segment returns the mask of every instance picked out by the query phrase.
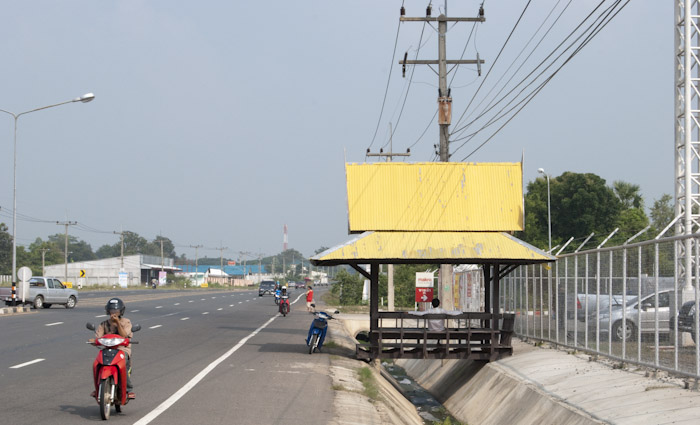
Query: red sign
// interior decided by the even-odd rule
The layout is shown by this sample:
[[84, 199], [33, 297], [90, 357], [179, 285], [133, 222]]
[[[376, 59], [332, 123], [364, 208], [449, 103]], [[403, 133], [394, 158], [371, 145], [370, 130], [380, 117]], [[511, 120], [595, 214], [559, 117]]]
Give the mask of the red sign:
[[231, 266], [235, 266], [236, 264], [236, 262], [234, 261], [228, 261], [228, 265]]
[[433, 298], [433, 288], [424, 288], [418, 287], [417, 289], [416, 287], [415, 300], [417, 302], [431, 302]]

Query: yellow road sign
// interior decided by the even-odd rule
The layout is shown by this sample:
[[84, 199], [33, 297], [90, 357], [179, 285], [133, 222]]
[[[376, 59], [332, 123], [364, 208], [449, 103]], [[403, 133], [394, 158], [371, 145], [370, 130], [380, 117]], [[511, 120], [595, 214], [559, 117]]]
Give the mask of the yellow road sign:
[[80, 277], [83, 278], [86, 276], [86, 273], [84, 269], [81, 269], [80, 272]]

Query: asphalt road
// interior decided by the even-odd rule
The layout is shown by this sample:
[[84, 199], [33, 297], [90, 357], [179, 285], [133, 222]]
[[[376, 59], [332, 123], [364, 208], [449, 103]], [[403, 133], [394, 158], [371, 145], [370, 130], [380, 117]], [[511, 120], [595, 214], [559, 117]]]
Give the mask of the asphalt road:
[[[287, 424], [291, 423], [326, 424], [333, 415], [331, 381], [327, 375], [329, 360], [326, 354], [309, 355], [304, 342], [312, 317], [305, 311], [303, 291], [292, 291], [290, 301], [298, 300], [287, 317], [279, 316], [272, 296], [258, 297], [257, 291], [121, 291], [117, 294], [125, 300], [127, 308], [126, 316], [143, 327], [135, 334], [132, 359], [133, 379], [137, 399], [124, 406], [121, 414], [112, 413], [111, 423], [165, 424], [226, 423]], [[82, 293], [77, 308], [70, 310], [57, 306], [29, 314], [0, 316], [0, 397], [2, 401], [0, 424], [57, 424], [101, 422], [98, 405], [89, 395], [92, 390], [92, 365], [98, 350], [85, 342], [94, 335], [85, 328], [85, 323], [105, 321], [104, 304], [114, 294], [109, 292]]]

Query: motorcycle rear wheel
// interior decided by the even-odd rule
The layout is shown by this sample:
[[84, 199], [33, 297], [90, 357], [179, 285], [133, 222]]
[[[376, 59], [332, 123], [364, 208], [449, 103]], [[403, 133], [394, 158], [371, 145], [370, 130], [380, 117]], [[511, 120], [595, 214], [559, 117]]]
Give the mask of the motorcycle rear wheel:
[[100, 399], [99, 401], [101, 418], [104, 420], [108, 420], [110, 416], [112, 403], [112, 389], [114, 386], [112, 377], [101, 380], [100, 387]]
[[283, 316], [287, 317], [286, 316], [286, 315], [288, 312], [288, 308], [286, 303], [283, 303], [281, 307], [282, 312]]

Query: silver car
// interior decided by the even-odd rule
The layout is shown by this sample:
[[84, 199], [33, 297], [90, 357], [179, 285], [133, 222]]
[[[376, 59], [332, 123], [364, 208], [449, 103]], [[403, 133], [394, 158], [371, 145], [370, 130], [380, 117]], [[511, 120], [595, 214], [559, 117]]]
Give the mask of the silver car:
[[[627, 341], [636, 340], [639, 329], [643, 333], [654, 333], [656, 328], [656, 318], [658, 312], [658, 325], [659, 333], [666, 334], [670, 331], [669, 325], [671, 300], [673, 295], [673, 290], [658, 291], [658, 310], [656, 307], [655, 294], [645, 295], [641, 301], [641, 311], [637, 299], [627, 300], [625, 319], [626, 326], [623, 326], [623, 309], [621, 304], [612, 305], [612, 314], [610, 316], [609, 305], [600, 305], [600, 313], [597, 321], [600, 334], [607, 334], [611, 322], [612, 324], [612, 340], [620, 342], [623, 338]], [[596, 312], [592, 311], [588, 318], [589, 331], [594, 333], [596, 328]]]

